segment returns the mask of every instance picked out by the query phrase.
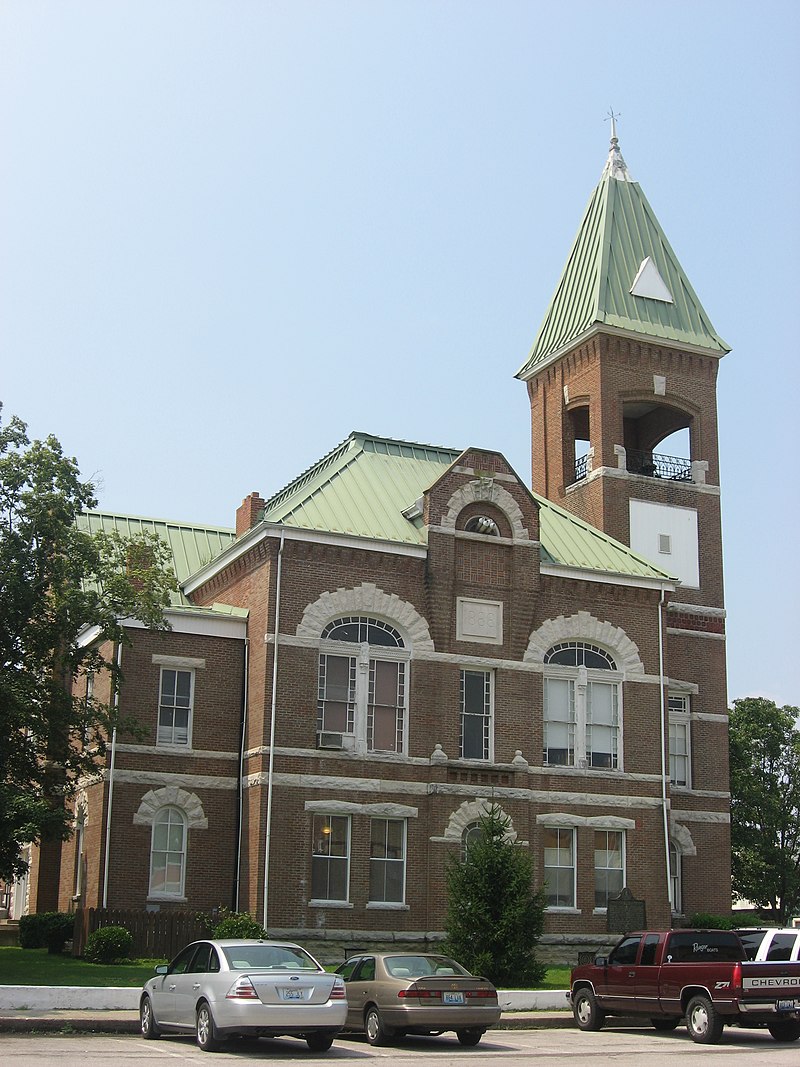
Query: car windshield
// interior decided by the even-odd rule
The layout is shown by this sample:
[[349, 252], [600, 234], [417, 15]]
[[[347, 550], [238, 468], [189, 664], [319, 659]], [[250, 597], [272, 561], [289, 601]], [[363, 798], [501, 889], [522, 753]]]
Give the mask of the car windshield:
[[269, 970], [274, 969], [316, 971], [321, 969], [315, 960], [301, 948], [285, 945], [247, 944], [222, 946], [222, 950], [231, 969], [236, 970], [258, 969]]
[[443, 956], [411, 955], [399, 955], [385, 958], [385, 965], [387, 972], [391, 977], [400, 978], [415, 978], [433, 976], [469, 976], [469, 972], [454, 960]]

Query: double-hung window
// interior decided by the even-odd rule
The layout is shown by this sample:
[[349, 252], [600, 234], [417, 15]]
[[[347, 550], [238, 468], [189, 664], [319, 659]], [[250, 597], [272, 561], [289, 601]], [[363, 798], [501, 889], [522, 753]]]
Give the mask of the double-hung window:
[[178, 808], [166, 807], [159, 811], [153, 823], [151, 845], [150, 895], [160, 897], [183, 897], [184, 889], [186, 854], [186, 820], [184, 815]]
[[581, 642], [572, 642], [553, 646], [545, 656], [543, 723], [543, 756], [545, 765], [615, 769], [620, 768], [620, 719], [621, 685], [613, 658], [601, 648]]
[[545, 891], [548, 908], [575, 908], [575, 831], [571, 828], [561, 828], [544, 826], [543, 830]]
[[463, 759], [491, 760], [492, 736], [493, 679], [491, 671], [473, 670], [465, 670], [460, 671], [460, 754]]
[[407, 678], [409, 654], [399, 633], [389, 624], [373, 618], [357, 616], [337, 619], [326, 627], [321, 636], [318, 683], [317, 726], [320, 743], [329, 746], [331, 737], [341, 737], [343, 746], [364, 752], [405, 752], [407, 745]]
[[194, 671], [161, 667], [157, 741], [159, 745], [191, 746], [191, 735], [194, 677]]
[[690, 766], [691, 762], [689, 705], [690, 699], [688, 695], [669, 694], [668, 700], [669, 720], [669, 767], [670, 781], [672, 785], [689, 787], [691, 783]]
[[624, 886], [625, 876], [625, 848], [624, 831], [616, 830], [594, 830], [594, 839], [595, 909], [606, 909], [609, 899], [618, 896]]
[[389, 818], [371, 818], [370, 852], [370, 878], [369, 899], [370, 903], [404, 903], [405, 889], [406, 820]]
[[313, 818], [312, 869], [312, 898], [316, 901], [327, 901], [348, 902], [349, 886], [350, 838], [350, 816], [315, 814]]

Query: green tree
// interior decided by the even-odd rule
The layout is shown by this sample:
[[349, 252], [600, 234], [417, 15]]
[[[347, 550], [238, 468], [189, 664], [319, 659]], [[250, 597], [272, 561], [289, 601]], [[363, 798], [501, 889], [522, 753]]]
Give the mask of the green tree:
[[546, 969], [536, 958], [535, 949], [543, 930], [545, 899], [542, 890], [534, 890], [531, 858], [527, 851], [508, 839], [510, 820], [497, 805], [493, 805], [479, 821], [480, 833], [473, 835], [462, 861], [451, 859], [446, 872], [448, 895], [448, 907], [446, 925], [446, 951], [474, 973], [482, 975], [501, 986], [527, 986], [540, 981]]
[[[91, 772], [102, 758], [112, 725], [112, 709], [92, 699], [75, 697], [72, 682], [83, 675], [108, 669], [116, 685], [115, 663], [102, 657], [102, 643], [125, 641], [120, 619], [134, 618], [152, 628], [165, 627], [164, 610], [175, 584], [166, 545], [153, 535], [129, 539], [107, 534], [92, 535], [78, 527], [79, 515], [96, 506], [93, 484], [81, 480], [76, 460], [66, 457], [56, 438], [29, 441], [26, 425], [15, 416], [0, 428], [0, 738], [0, 877], [9, 879], [25, 870], [19, 851], [25, 843], [70, 836], [69, 816], [65, 804], [81, 775]], [[90, 628], [97, 641], [87, 646], [78, 637]]]
[[730, 713], [731, 828], [733, 890], [737, 897], [748, 900], [769, 914], [770, 919], [783, 924], [800, 911], [800, 731], [796, 725], [800, 709], [789, 706], [779, 707], [767, 698], [751, 697], [734, 701]]

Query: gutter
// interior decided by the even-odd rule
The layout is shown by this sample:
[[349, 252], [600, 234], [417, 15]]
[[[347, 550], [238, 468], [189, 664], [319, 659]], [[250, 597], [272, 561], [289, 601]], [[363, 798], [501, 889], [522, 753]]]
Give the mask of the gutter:
[[245, 636], [244, 646], [242, 709], [240, 736], [239, 767], [237, 794], [237, 820], [236, 835], [237, 839], [234, 878], [233, 910], [238, 913], [239, 909], [242, 845], [243, 799], [243, 773], [247, 726], [247, 719], [249, 688], [249, 639]]
[[107, 908], [108, 892], [109, 868], [113, 798], [115, 762], [117, 738], [117, 720], [119, 705], [122, 653], [122, 641], [117, 643], [116, 659], [117, 673], [114, 690], [113, 707], [114, 723], [112, 733], [108, 796], [106, 816], [106, 826], [103, 883], [102, 908]]
[[667, 795], [668, 772], [666, 747], [667, 743], [667, 706], [665, 698], [664, 649], [663, 612], [665, 602], [666, 588], [662, 586], [658, 609], [659, 672], [660, 684], [660, 723], [661, 745], [661, 790], [667, 886], [667, 894], [671, 910], [675, 907], [675, 903], [672, 899], [672, 885], [670, 865], [669, 832], [669, 799]]
[[276, 713], [278, 668], [279, 623], [282, 571], [282, 560], [284, 548], [284, 530], [281, 531], [277, 557], [276, 587], [272, 686], [270, 722], [269, 761], [268, 775], [265, 853], [263, 893], [263, 927], [268, 930], [268, 904], [273, 790]]

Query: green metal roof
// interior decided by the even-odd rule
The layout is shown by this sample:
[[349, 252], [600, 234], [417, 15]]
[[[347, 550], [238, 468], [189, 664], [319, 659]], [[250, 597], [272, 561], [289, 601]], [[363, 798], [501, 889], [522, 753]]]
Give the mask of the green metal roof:
[[[730, 349], [713, 328], [639, 185], [631, 179], [614, 135], [609, 156], [600, 181], [592, 194], [565, 267], [530, 354], [516, 377], [528, 378], [540, 364], [563, 351], [592, 328], [603, 327], [641, 334], [653, 340], [703, 349], [722, 356]], [[634, 286], [643, 266], [656, 284]]]
[[[132, 537], [144, 532], [157, 534], [170, 548], [175, 575], [179, 584], [217, 556], [235, 540], [235, 531], [222, 528], [180, 523], [157, 519], [120, 515], [97, 511], [93, 511], [79, 516], [78, 527], [91, 533], [116, 531], [124, 537]], [[172, 595], [172, 605], [178, 607], [196, 607], [179, 592]], [[223, 606], [215, 606], [213, 610], [230, 611]]]
[[[355, 432], [340, 445], [267, 502], [264, 517], [269, 522], [303, 528], [424, 546], [428, 540], [421, 520], [403, 516], [461, 454], [463, 450], [392, 440]], [[545, 564], [591, 570], [628, 577], [669, 580], [670, 576], [628, 548], [544, 498], [533, 494], [540, 507], [541, 560]]]

